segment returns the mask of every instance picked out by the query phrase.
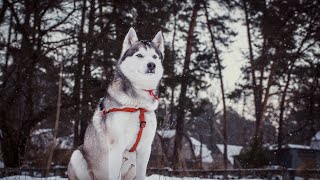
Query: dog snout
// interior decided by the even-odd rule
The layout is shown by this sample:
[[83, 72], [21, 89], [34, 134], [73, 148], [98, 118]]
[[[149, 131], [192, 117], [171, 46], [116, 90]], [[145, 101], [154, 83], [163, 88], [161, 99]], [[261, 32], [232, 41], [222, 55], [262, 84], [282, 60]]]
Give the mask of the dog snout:
[[148, 69], [150, 70], [154, 70], [156, 68], [156, 64], [152, 62], [149, 62], [147, 65]]

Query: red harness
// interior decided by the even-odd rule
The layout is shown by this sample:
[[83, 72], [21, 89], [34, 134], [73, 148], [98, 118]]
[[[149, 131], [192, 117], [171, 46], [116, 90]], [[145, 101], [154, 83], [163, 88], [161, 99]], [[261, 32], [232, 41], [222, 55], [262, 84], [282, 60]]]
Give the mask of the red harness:
[[[148, 111], [147, 110], [143, 108], [113, 108], [108, 110], [104, 109], [102, 111], [102, 116], [106, 116], [108, 113], [115, 112], [129, 112], [131, 113], [139, 111], [140, 112], [139, 116], [140, 124], [140, 128], [138, 132], [136, 140], [134, 144], [129, 151], [129, 152], [133, 152], [136, 151], [136, 147], [137, 147], [140, 141], [143, 131], [143, 130], [145, 127], [146, 126], [145, 115], [144, 113]], [[154, 99], [159, 100], [159, 99], [153, 92], [153, 90], [146, 90], [144, 91], [148, 91], [150, 95], [154, 97]]]

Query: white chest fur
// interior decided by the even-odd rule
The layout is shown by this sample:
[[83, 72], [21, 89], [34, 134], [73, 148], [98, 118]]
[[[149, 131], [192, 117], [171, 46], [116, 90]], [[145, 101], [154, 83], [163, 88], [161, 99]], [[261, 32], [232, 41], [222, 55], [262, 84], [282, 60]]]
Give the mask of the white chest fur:
[[[140, 121], [139, 117], [140, 113], [139, 111], [137, 112], [112, 112], [107, 114], [107, 118], [105, 122], [105, 127], [101, 127], [101, 112], [95, 114], [93, 122], [96, 129], [101, 133], [100, 137], [105, 139], [101, 141], [107, 141], [105, 145], [107, 149], [116, 146], [120, 149], [128, 150], [132, 147], [136, 140], [138, 132], [140, 128]], [[143, 131], [141, 138], [137, 147], [137, 151], [145, 146], [151, 146], [155, 133], [157, 125], [156, 117], [154, 111], [148, 111], [144, 113], [145, 117], [146, 125]]]

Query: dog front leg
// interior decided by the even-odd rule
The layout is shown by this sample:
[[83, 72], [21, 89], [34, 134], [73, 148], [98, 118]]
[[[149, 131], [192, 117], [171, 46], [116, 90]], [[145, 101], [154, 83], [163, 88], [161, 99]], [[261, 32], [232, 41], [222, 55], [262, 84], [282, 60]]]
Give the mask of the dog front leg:
[[120, 148], [113, 148], [109, 151], [108, 155], [108, 159], [107, 164], [108, 162], [107, 170], [108, 180], [121, 180], [121, 174], [120, 174], [122, 163], [122, 157], [123, 151], [120, 150]]
[[143, 149], [138, 152], [137, 151], [137, 156], [136, 163], [137, 161], [136, 170], [136, 180], [144, 180], [146, 176], [146, 172], [147, 166], [150, 156], [151, 150], [151, 145], [149, 148]]

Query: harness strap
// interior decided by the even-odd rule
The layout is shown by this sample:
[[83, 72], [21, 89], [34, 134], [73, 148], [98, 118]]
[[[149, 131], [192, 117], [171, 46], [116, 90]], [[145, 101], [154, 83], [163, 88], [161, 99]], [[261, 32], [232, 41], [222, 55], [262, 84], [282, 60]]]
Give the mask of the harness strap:
[[133, 152], [136, 151], [136, 147], [137, 147], [140, 141], [143, 131], [143, 130], [146, 125], [146, 123], [144, 113], [148, 110], [141, 108], [139, 108], [140, 112], [139, 118], [140, 120], [140, 128], [138, 132], [136, 140], [134, 144], [129, 151], [129, 152]]
[[155, 99], [158, 101], [159, 101], [159, 99], [153, 92], [153, 90], [146, 90], [144, 91], [148, 91], [151, 97], [152, 95], [154, 98]]
[[[147, 110], [143, 108], [130, 108], [126, 107], [128, 108], [114, 108], [107, 110], [108, 109], [103, 109], [102, 112], [102, 116], [106, 116], [108, 113], [117, 112], [129, 112], [131, 113], [139, 111], [140, 112], [139, 117], [140, 122], [140, 126], [135, 143], [133, 145], [130, 149], [129, 152], [133, 152], [137, 150], [136, 149], [139, 143], [142, 136], [143, 130], [144, 129], [146, 125], [145, 116], [145, 112], [147, 112]], [[153, 90], [146, 90], [144, 91], [148, 91], [150, 95], [154, 97], [157, 100], [159, 100], [157, 96], [153, 93]]]
[[147, 110], [143, 108], [113, 108], [109, 110], [104, 109], [102, 112], [103, 117], [109, 113], [114, 112], [129, 112], [131, 113], [139, 111], [140, 112], [139, 116], [140, 124], [140, 128], [138, 132], [136, 140], [134, 144], [129, 151], [130, 152], [134, 152], [140, 141], [143, 131], [143, 130], [145, 127], [146, 126], [145, 115], [144, 113], [148, 111]]

